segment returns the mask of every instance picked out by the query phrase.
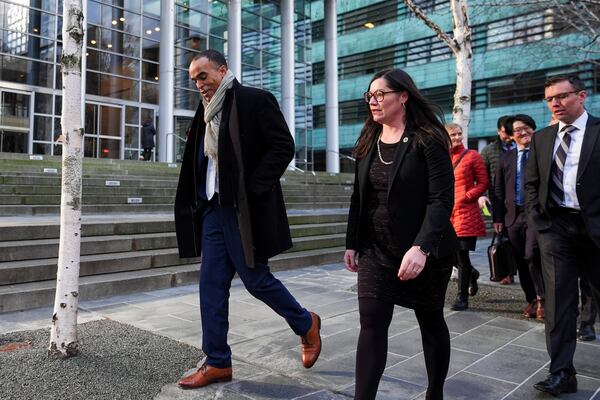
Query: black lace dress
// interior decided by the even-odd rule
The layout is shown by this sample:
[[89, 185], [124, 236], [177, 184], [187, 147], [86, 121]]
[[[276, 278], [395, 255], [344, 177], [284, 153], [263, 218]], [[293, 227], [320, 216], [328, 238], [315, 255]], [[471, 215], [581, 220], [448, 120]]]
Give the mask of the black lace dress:
[[[389, 225], [389, 216], [387, 206], [388, 183], [393, 164], [385, 165], [376, 154], [371, 165], [368, 178], [366, 199], [363, 217], [361, 224], [365, 231], [359, 251], [358, 270], [358, 297], [375, 298], [409, 308], [414, 309], [443, 307], [447, 285], [450, 277], [451, 269], [447, 260], [429, 260], [421, 273], [414, 279], [401, 282], [397, 275], [403, 256], [407, 249], [394, 241]], [[392, 144], [387, 144], [380, 141], [381, 158], [387, 162], [392, 161], [399, 146], [407, 146], [402, 141]], [[406, 195], [410, 196], [410, 188], [406, 188]]]

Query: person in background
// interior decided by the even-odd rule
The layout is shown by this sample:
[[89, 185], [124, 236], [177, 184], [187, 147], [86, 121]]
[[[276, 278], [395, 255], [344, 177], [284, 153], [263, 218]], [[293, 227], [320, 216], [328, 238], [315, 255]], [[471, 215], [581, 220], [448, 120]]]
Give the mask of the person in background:
[[[478, 200], [479, 209], [486, 207], [491, 210], [494, 200], [494, 190], [495, 174], [497, 169], [497, 165], [500, 155], [510, 150], [515, 146], [509, 129], [506, 125], [506, 121], [509, 115], [505, 115], [498, 118], [497, 123], [497, 137], [490, 143], [483, 148], [480, 153], [483, 159], [488, 177], [489, 185], [488, 195], [482, 195]], [[501, 284], [509, 284], [513, 282], [512, 275], [510, 275], [501, 279]]]
[[452, 267], [452, 256], [458, 247], [456, 236], [449, 221], [453, 203], [453, 175], [448, 149], [450, 143], [441, 121], [443, 117], [441, 111], [421, 94], [408, 74], [400, 69], [380, 71], [374, 76], [364, 97], [370, 112], [356, 144], [354, 155], [357, 159], [354, 185], [349, 213], [344, 261], [347, 270], [358, 273], [358, 297], [361, 328], [357, 346], [355, 400], [373, 400], [376, 396], [380, 380], [386, 364], [389, 328], [395, 304], [413, 309], [419, 324], [428, 379], [426, 400], [443, 399], [443, 387], [450, 361], [450, 338], [443, 311], [446, 290]]
[[542, 322], [544, 317], [544, 287], [541, 269], [541, 264], [535, 230], [528, 228], [525, 207], [525, 174], [531, 138], [536, 128], [535, 121], [529, 115], [518, 114], [508, 118], [506, 122], [511, 128], [516, 148], [502, 154], [499, 160], [495, 180], [493, 211], [493, 221], [494, 229], [499, 235], [505, 228], [511, 244], [515, 252], [519, 279], [527, 304], [523, 311], [523, 315], [528, 318], [535, 318]]
[[478, 200], [488, 188], [489, 182], [484, 163], [482, 158], [476, 151], [467, 149], [463, 146], [463, 134], [461, 125], [450, 123], [445, 126], [451, 140], [451, 155], [454, 172], [455, 183], [454, 188], [454, 208], [451, 215], [451, 221], [460, 243], [460, 248], [455, 255], [455, 262], [458, 268], [458, 293], [455, 301], [450, 308], [458, 311], [468, 309], [468, 297], [476, 295], [478, 288], [477, 280], [480, 274], [471, 264], [469, 252], [475, 250], [477, 237], [486, 235], [485, 225], [478, 206]]
[[155, 146], [154, 138], [156, 134], [156, 130], [155, 129], [150, 118], [147, 118], [142, 127], [142, 131], [141, 144], [144, 150], [143, 157], [145, 161], [150, 161], [152, 158], [152, 151]]

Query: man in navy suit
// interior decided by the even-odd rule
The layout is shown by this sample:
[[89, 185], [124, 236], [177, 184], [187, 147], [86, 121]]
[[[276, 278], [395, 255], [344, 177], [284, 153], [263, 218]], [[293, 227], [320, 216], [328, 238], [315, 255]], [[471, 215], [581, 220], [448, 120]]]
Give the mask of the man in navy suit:
[[546, 346], [551, 360], [548, 378], [533, 385], [536, 389], [556, 395], [577, 392], [576, 372], [573, 363], [577, 334], [578, 276], [586, 278], [596, 303], [600, 301], [600, 192], [600, 119], [588, 114], [584, 107], [586, 92], [582, 81], [578, 77], [563, 75], [549, 78], [545, 84], [545, 100], [558, 123], [541, 130], [533, 136], [526, 176], [526, 204], [530, 226], [537, 230], [541, 256], [546, 298], [545, 309]]
[[492, 203], [494, 228], [497, 233], [501, 233], [505, 227], [516, 255], [519, 280], [528, 304], [523, 311], [524, 317], [544, 320], [544, 288], [538, 248], [534, 230], [528, 228], [525, 207], [525, 174], [531, 140], [536, 127], [535, 121], [529, 115], [517, 114], [506, 119], [507, 130], [515, 140], [516, 148], [502, 154], [499, 159], [495, 182], [493, 190], [496, 201]]
[[266, 304], [284, 318], [295, 334], [301, 337], [301, 359], [304, 367], [309, 368], [316, 362], [321, 350], [320, 319], [318, 315], [301, 307], [281, 282], [272, 275], [267, 264], [269, 258], [290, 248], [292, 244], [283, 196], [279, 180], [294, 155], [294, 142], [274, 95], [263, 90], [242, 86], [227, 67], [225, 57], [216, 50], [205, 50], [194, 58], [189, 67], [189, 75], [202, 97], [191, 127], [184, 154], [175, 201], [175, 222], [180, 257], [196, 257], [202, 255], [200, 274], [200, 302], [202, 329], [202, 349], [206, 356], [204, 364], [194, 373], [181, 379], [178, 384], [184, 388], [196, 388], [232, 379], [231, 350], [227, 342], [228, 326], [228, 302], [231, 282], [236, 272], [251, 294]]

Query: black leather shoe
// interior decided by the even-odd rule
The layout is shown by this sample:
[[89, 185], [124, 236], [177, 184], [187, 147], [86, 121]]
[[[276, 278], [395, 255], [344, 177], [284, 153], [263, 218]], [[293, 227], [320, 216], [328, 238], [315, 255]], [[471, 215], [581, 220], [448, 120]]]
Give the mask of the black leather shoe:
[[450, 308], [455, 311], [462, 311], [468, 309], [468, 302], [467, 298], [462, 298], [458, 295], [455, 301]]
[[573, 393], [577, 392], [577, 381], [575, 375], [570, 375], [564, 370], [553, 374], [549, 374], [546, 380], [534, 384], [534, 388], [540, 391], [549, 393], [556, 396], [562, 393]]
[[593, 326], [589, 324], [581, 324], [580, 327], [578, 331], [577, 338], [579, 341], [592, 341], [596, 339], [596, 336], [595, 331]]
[[470, 283], [468, 290], [470, 296], [475, 296], [477, 293], [479, 288], [478, 287], [478, 283], [477, 281], [480, 275], [479, 271], [474, 268], [472, 268]]

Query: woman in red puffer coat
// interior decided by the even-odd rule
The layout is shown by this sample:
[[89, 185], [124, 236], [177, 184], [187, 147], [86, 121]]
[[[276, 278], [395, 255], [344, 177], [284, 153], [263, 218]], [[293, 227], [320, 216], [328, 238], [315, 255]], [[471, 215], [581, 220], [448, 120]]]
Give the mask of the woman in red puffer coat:
[[451, 308], [455, 310], [464, 310], [468, 308], [468, 295], [475, 295], [478, 289], [477, 282], [480, 273], [472, 266], [469, 256], [469, 251], [475, 250], [477, 236], [486, 236], [485, 225], [479, 209], [477, 199], [486, 192], [489, 184], [488, 177], [483, 159], [476, 151], [467, 149], [462, 144], [463, 137], [461, 125], [452, 123], [445, 126], [450, 136], [452, 143], [451, 155], [454, 168], [455, 184], [455, 197], [454, 206], [451, 217], [451, 222], [459, 239], [460, 247], [455, 258], [459, 273], [457, 298]]

